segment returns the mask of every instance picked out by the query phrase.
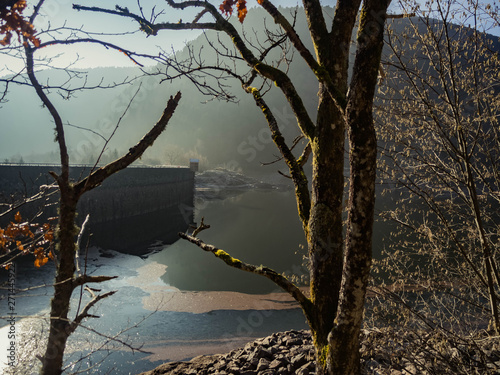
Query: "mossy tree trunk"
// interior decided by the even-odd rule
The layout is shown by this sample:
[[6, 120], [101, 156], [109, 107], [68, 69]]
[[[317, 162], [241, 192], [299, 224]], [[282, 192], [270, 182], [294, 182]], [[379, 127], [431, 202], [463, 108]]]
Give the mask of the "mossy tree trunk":
[[377, 149], [377, 143], [372, 111], [383, 44], [384, 25], [389, 1], [365, 1], [361, 14], [357, 40], [358, 46], [350, 86], [346, 110], [349, 139], [349, 156], [350, 174], [347, 227], [346, 232], [343, 278], [338, 309], [333, 329], [329, 337], [328, 373], [335, 374], [360, 374], [359, 343], [360, 331], [363, 315], [366, 292], [372, 259], [372, 245]]
[[[313, 141], [313, 162], [312, 199], [308, 241], [311, 266], [311, 297], [317, 316], [317, 322], [310, 322], [317, 350], [319, 373], [330, 374], [359, 374], [359, 338], [366, 290], [371, 264], [371, 243], [375, 194], [376, 158], [376, 139], [372, 115], [372, 106], [382, 47], [387, 1], [366, 1], [363, 5], [357, 39], [357, 51], [349, 93], [347, 87], [349, 43], [356, 16], [358, 12], [359, 2], [352, 2], [344, 7], [340, 1], [337, 6], [335, 23], [331, 33], [325, 34], [320, 31], [313, 35], [318, 61], [326, 68], [333, 80], [333, 84], [346, 99], [345, 118], [324, 86], [320, 85], [318, 114], [316, 124], [316, 136]], [[342, 231], [342, 223], [344, 180], [344, 151], [345, 127], [349, 134], [349, 190], [347, 232], [345, 240]]]
[[[372, 116], [372, 107], [382, 48], [385, 19], [389, 0], [365, 0], [360, 10], [361, 0], [338, 0], [331, 25], [327, 25], [320, 0], [302, 0], [314, 49], [314, 54], [307, 49], [286, 17], [268, 0], [258, 2], [282, 29], [287, 38], [317, 78], [319, 90], [319, 103], [315, 121], [308, 112], [290, 77], [282, 70], [265, 61], [266, 55], [273, 47], [262, 49], [260, 57], [253, 53], [253, 49], [215, 5], [202, 1], [166, 1], [174, 9], [198, 8], [198, 16], [191, 22], [163, 22], [153, 23], [126, 9], [107, 9], [74, 5], [75, 9], [100, 12], [135, 19], [149, 35], [157, 35], [161, 30], [210, 29], [227, 34], [251, 71], [246, 77], [233, 72], [227, 75], [239, 78], [245, 91], [252, 94], [256, 103], [262, 110], [271, 130], [273, 139], [289, 168], [295, 188], [299, 216], [307, 239], [310, 264], [310, 297], [306, 297], [296, 286], [273, 270], [248, 264], [211, 245], [206, 244], [198, 238], [182, 233], [181, 237], [212, 253], [230, 266], [265, 276], [290, 293], [302, 306], [312, 332], [317, 352], [318, 374], [356, 374], [360, 372], [359, 339], [365, 297], [371, 263], [371, 244], [375, 191], [376, 140]], [[286, 143], [271, 109], [257, 88], [251, 85], [256, 74], [275, 83], [287, 100], [295, 116], [298, 126], [308, 143], [300, 157], [296, 158]], [[346, 130], [349, 135], [349, 196], [347, 208], [344, 204], [344, 163]], [[349, 83], [349, 55], [353, 32], [359, 15], [356, 57], [352, 75]], [[311, 154], [313, 168], [311, 190], [302, 167]], [[349, 215], [344, 227], [342, 213], [347, 209]], [[220, 68], [227, 71], [232, 64], [221, 64]], [[218, 59], [229, 58], [222, 50]], [[182, 72], [185, 67], [175, 65]], [[175, 59], [168, 64], [176, 65]], [[205, 83], [200, 79], [199, 87]], [[206, 21], [210, 16], [213, 22]]]

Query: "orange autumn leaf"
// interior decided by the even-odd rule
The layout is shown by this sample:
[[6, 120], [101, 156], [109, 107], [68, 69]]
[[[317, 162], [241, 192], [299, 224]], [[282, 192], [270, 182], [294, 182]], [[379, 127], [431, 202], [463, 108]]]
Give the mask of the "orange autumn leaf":
[[242, 24], [248, 12], [246, 5], [246, 0], [224, 0], [220, 6], [219, 8], [223, 14], [227, 15], [231, 15], [233, 11], [234, 6], [236, 5], [236, 9], [238, 14], [238, 19]]
[[35, 256], [39, 258], [42, 257], [43, 257], [43, 248], [41, 247], [39, 247], [35, 249], [33, 253], [34, 253]]
[[18, 40], [20, 40], [22, 36], [29, 40], [37, 47], [40, 45], [40, 40], [34, 36], [36, 32], [32, 24], [23, 17], [22, 13], [25, 9], [27, 5], [25, 0], [20, 0], [11, 6], [9, 10], [6, 7], [0, 11], [0, 34], [5, 34], [5, 37], [0, 41], [0, 45], [6, 46], [10, 43], [14, 31], [18, 36]]
[[22, 241], [16, 241], [16, 246], [20, 251], [24, 251], [24, 247], [21, 242]]
[[246, 0], [238, 0], [237, 6], [238, 14], [238, 19], [242, 24], [248, 12], [246, 5]]
[[48, 241], [53, 241], [54, 237], [54, 235], [53, 230], [51, 230], [47, 231], [44, 235], [44, 239]]
[[224, 0], [222, 4], [221, 4], [219, 8], [223, 14], [227, 15], [231, 15], [232, 13], [234, 4], [236, 0]]
[[[35, 224], [27, 222], [21, 222], [23, 219], [21, 214], [18, 211], [14, 216], [14, 221], [10, 222], [6, 227], [0, 229], [0, 249], [4, 254], [16, 250], [24, 254], [32, 253], [35, 257], [35, 266], [39, 268], [47, 263], [50, 259], [54, 259], [53, 246], [55, 235], [53, 226], [47, 223], [43, 224]], [[1, 267], [6, 267], [2, 263]]]
[[45, 253], [43, 248], [39, 247], [34, 252], [36, 258], [34, 262], [34, 265], [38, 268], [39, 268], [47, 263], [49, 259], [46, 255], [45, 257]]

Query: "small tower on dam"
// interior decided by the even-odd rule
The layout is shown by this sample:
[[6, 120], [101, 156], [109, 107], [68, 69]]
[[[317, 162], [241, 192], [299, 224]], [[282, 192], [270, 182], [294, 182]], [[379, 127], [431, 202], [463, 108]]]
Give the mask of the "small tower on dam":
[[189, 161], [189, 167], [192, 172], [198, 172], [199, 168], [199, 159], [191, 158]]

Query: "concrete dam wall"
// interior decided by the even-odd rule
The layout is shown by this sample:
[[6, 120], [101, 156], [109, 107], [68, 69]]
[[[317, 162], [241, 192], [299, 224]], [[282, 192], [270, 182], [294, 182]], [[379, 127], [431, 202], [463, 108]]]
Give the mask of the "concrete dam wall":
[[[181, 167], [130, 167], [111, 176], [99, 187], [83, 195], [78, 206], [78, 222], [80, 226], [86, 216], [90, 215], [89, 229], [87, 233], [93, 235], [83, 240], [89, 239], [90, 243], [105, 248], [136, 254], [145, 253], [150, 245], [156, 241], [171, 243], [176, 241], [178, 231], [185, 231], [193, 220], [194, 174], [190, 169]], [[54, 179], [49, 175], [49, 171], [60, 172], [60, 167], [43, 165], [0, 165], [0, 201], [10, 203], [24, 195], [30, 196], [40, 191], [40, 186], [52, 183]], [[49, 199], [49, 208], [45, 201], [19, 207], [22, 217], [30, 218], [44, 205], [43, 219], [56, 215], [57, 195]], [[70, 176], [75, 181], [87, 175], [90, 171], [89, 166], [75, 166], [70, 168]], [[2, 225], [13, 218], [11, 217], [0, 219]]]

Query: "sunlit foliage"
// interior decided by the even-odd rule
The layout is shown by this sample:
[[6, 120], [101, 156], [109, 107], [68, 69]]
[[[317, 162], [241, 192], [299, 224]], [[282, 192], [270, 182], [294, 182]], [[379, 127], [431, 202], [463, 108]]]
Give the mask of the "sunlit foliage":
[[[18, 211], [15, 216], [14, 221], [9, 223], [6, 227], [0, 229], [0, 253], [13, 253], [17, 251], [23, 255], [31, 253], [35, 256], [34, 266], [40, 267], [46, 264], [49, 260], [54, 258], [53, 250], [54, 238], [54, 229], [51, 224], [45, 223], [41, 225], [33, 224], [23, 220], [21, 215]], [[2, 266], [8, 269], [10, 265], [10, 262]]]
[[[224, 0], [220, 7], [221, 12], [227, 15], [231, 15], [233, 11], [233, 8], [236, 7], [237, 15], [240, 22], [243, 23], [244, 20], [248, 12], [246, 5], [246, 0]], [[260, 3], [263, 1], [261, 0], [257, 1]]]
[[0, 9], [0, 35], [4, 35], [4, 39], [0, 40], [0, 45], [6, 46], [10, 44], [14, 32], [18, 35], [18, 40], [21, 41], [21, 36], [32, 42], [35, 46], [39, 46], [40, 40], [34, 36], [36, 31], [31, 23], [23, 17], [23, 12], [26, 8], [27, 4], [25, 0], [19, 0], [7, 9], [7, 7]]

